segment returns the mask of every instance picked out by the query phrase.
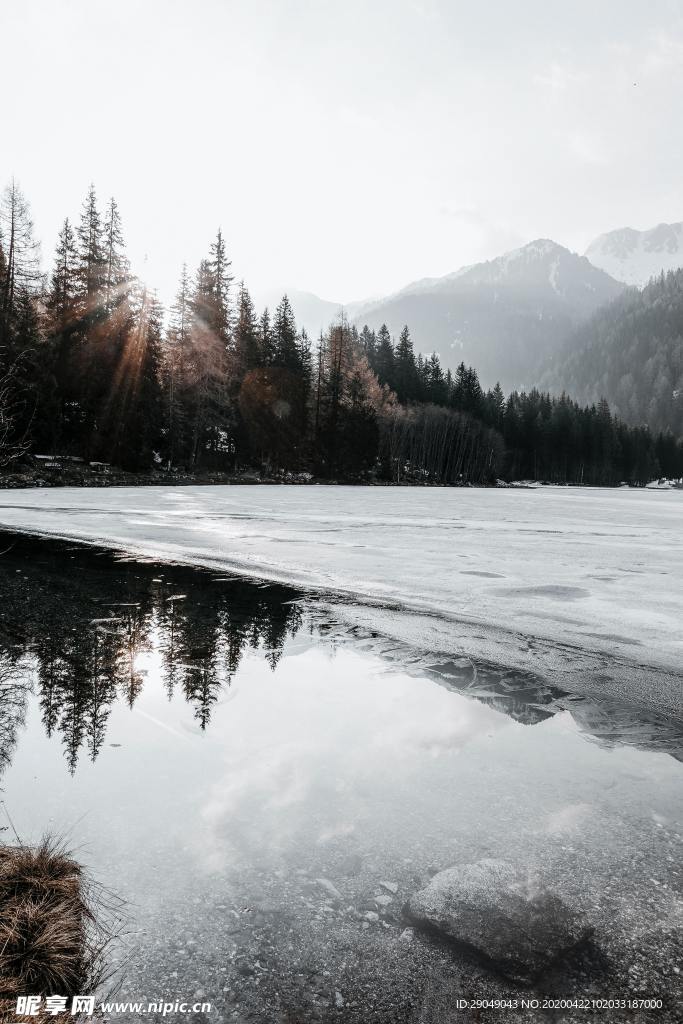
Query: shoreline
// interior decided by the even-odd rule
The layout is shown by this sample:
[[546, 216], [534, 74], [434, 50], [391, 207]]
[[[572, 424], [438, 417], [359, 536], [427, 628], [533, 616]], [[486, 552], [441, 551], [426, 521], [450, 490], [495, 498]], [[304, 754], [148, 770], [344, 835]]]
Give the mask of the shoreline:
[[610, 485], [569, 482], [564, 483], [541, 480], [499, 480], [488, 484], [467, 482], [447, 483], [407, 480], [400, 481], [344, 479], [329, 479], [320, 477], [300, 478], [309, 474], [293, 474], [289, 476], [256, 478], [236, 475], [184, 475], [180, 476], [127, 474], [121, 473], [108, 476], [44, 478], [40, 477], [25, 478], [23, 474], [0, 475], [0, 491], [23, 490], [44, 490], [77, 488], [90, 489], [169, 487], [263, 486], [330, 487], [354, 487], [453, 490], [472, 489], [485, 491], [496, 490], [574, 489], [615, 491], [620, 490], [683, 490], [683, 482], [668, 482], [668, 486], [635, 485], [624, 483]]
[[[570, 692], [607, 695], [678, 715], [681, 704], [676, 618], [678, 604], [666, 581], [676, 570], [679, 545], [672, 533], [678, 499], [648, 499], [645, 488], [619, 497], [619, 490], [571, 489], [546, 487], [514, 497], [514, 489], [489, 498], [489, 489], [458, 489], [433, 500], [412, 488], [402, 497], [373, 497], [374, 489], [366, 488], [365, 509], [359, 509], [357, 488], [340, 486], [333, 496], [323, 488], [316, 510], [296, 487], [283, 487], [277, 500], [263, 502], [249, 487], [184, 489], [158, 486], [153, 497], [143, 488], [98, 490], [72, 489], [73, 500], [50, 500], [49, 493], [37, 488], [32, 502], [1, 501], [0, 523], [7, 533], [47, 537], [126, 554], [293, 586], [318, 599], [351, 626], [363, 623], [412, 646], [446, 655], [462, 655], [534, 674]], [[644, 618], [641, 611], [643, 587], [651, 592], [651, 611]], [[647, 529], [633, 526], [644, 514], [650, 523]], [[441, 537], [451, 538], [446, 555], [441, 548]], [[595, 550], [600, 550], [600, 571], [595, 573]], [[665, 557], [660, 544], [670, 545]]]

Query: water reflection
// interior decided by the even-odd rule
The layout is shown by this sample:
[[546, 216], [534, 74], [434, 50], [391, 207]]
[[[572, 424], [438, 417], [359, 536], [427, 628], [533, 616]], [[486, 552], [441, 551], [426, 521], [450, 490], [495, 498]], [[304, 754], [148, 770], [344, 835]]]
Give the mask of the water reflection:
[[60, 738], [70, 773], [84, 756], [94, 763], [105, 744], [112, 708], [117, 701], [135, 708], [152, 666], [155, 686], [161, 683], [169, 701], [180, 698], [190, 706], [195, 723], [203, 731], [209, 726], [216, 704], [229, 689], [246, 651], [258, 651], [272, 670], [278, 665], [286, 640], [295, 637], [305, 624], [322, 642], [364, 650], [477, 700], [526, 725], [536, 725], [559, 713], [569, 711], [581, 731], [606, 746], [631, 745], [667, 753], [683, 761], [683, 727], [673, 719], [607, 699], [597, 701], [571, 695], [529, 674], [477, 665], [467, 658], [434, 658], [356, 628], [348, 629], [291, 588], [220, 576], [214, 572], [128, 559], [95, 549], [13, 535], [0, 535], [0, 771], [9, 764], [31, 687], [35, 689], [45, 734]]
[[272, 669], [277, 665], [285, 639], [299, 630], [302, 617], [293, 592], [281, 586], [238, 586], [194, 570], [127, 561], [102, 552], [21, 538], [5, 539], [0, 580], [0, 738], [3, 761], [9, 760], [26, 700], [26, 676], [35, 669], [43, 725], [48, 736], [60, 735], [70, 771], [74, 772], [83, 751], [94, 762], [105, 741], [112, 706], [118, 698], [133, 708], [145, 683], [144, 657], [153, 648], [160, 653], [162, 682], [169, 699], [179, 692], [191, 707], [197, 724], [205, 730], [222, 688], [229, 686], [246, 648], [261, 649]]
[[[661, 924], [678, 920], [673, 887], [680, 858], [680, 763], [636, 746], [681, 754], [680, 728], [630, 709], [572, 697], [528, 675], [417, 651], [334, 618], [328, 605], [290, 590], [176, 566], [142, 563], [62, 543], [0, 538], [0, 767], [3, 799], [22, 839], [35, 842], [46, 829], [73, 837], [86, 868], [131, 907], [131, 937], [120, 999], [140, 999], [159, 993], [173, 1000], [204, 991], [219, 1019], [337, 1021], [337, 991], [345, 1001], [344, 1020], [365, 1024], [368, 992], [382, 1004], [373, 1020], [416, 1020], [412, 1000], [438, 971], [464, 978], [441, 948], [405, 936], [402, 906], [439, 868], [499, 856], [551, 880], [560, 897], [591, 917], [598, 946], [615, 966], [655, 956], [674, 963], [674, 940]], [[557, 979], [557, 995], [581, 991], [586, 983], [581, 963]], [[620, 975], [608, 983], [612, 995], [628, 989]], [[488, 995], [505, 994], [492, 976], [486, 982]], [[585, 742], [587, 732], [618, 750]]]

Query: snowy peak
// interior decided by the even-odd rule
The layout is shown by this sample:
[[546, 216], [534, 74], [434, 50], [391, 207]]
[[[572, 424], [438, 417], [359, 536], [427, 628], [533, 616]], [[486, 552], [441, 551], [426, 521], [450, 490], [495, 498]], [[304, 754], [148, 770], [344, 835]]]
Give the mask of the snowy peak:
[[564, 247], [548, 239], [537, 239], [520, 248], [508, 252], [488, 262], [471, 267], [461, 275], [461, 279], [469, 283], [486, 284], [525, 284], [540, 287], [549, 285], [556, 294], [563, 294], [571, 279], [583, 278], [583, 286], [590, 287], [593, 268], [580, 257]]
[[662, 223], [648, 230], [640, 231], [628, 227], [615, 230], [599, 236], [588, 247], [585, 254], [593, 265], [602, 269], [618, 280], [630, 285], [644, 286], [653, 276], [683, 266], [683, 222], [670, 224]]
[[597, 299], [607, 301], [620, 291], [619, 284], [587, 259], [548, 239], [537, 239], [522, 247], [508, 252], [492, 260], [470, 266], [440, 278], [425, 279], [406, 286], [397, 296], [422, 295], [463, 295], [474, 292], [488, 291], [493, 299], [501, 293], [513, 293], [520, 297], [533, 298], [541, 309], [546, 301], [565, 301], [575, 306], [577, 315], [582, 316], [586, 305], [592, 311]]

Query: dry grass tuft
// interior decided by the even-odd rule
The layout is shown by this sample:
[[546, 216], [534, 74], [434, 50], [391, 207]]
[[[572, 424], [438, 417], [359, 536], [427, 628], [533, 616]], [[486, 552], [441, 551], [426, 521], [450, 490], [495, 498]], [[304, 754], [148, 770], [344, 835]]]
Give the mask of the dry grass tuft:
[[104, 979], [106, 954], [116, 934], [98, 918], [112, 915], [114, 905], [104, 892], [86, 883], [81, 868], [58, 841], [46, 837], [38, 847], [0, 846], [0, 1018], [9, 1011], [13, 1014], [18, 995], [58, 995], [70, 998], [77, 994], [92, 994]]

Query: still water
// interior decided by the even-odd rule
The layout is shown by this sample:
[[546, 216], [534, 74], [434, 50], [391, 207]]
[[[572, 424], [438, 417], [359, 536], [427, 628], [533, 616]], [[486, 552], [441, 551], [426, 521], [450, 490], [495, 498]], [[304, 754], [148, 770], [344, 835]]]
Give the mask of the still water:
[[629, 991], [668, 1000], [656, 1020], [674, 1019], [681, 937], [680, 865], [683, 824], [683, 725], [628, 704], [575, 698], [530, 676], [423, 651], [335, 622], [320, 603], [288, 588], [188, 568], [129, 560], [101, 551], [4, 535], [0, 539], [0, 755], [2, 800], [22, 841], [35, 842], [46, 830], [64, 836], [91, 874], [126, 903], [118, 999], [211, 1000], [210, 1021], [447, 1020], [454, 993], [510, 995], [511, 985], [406, 927], [403, 905], [438, 869], [497, 856], [523, 865], [590, 918], [596, 932], [589, 959], [567, 963], [543, 982], [543, 992], [606, 995]]

